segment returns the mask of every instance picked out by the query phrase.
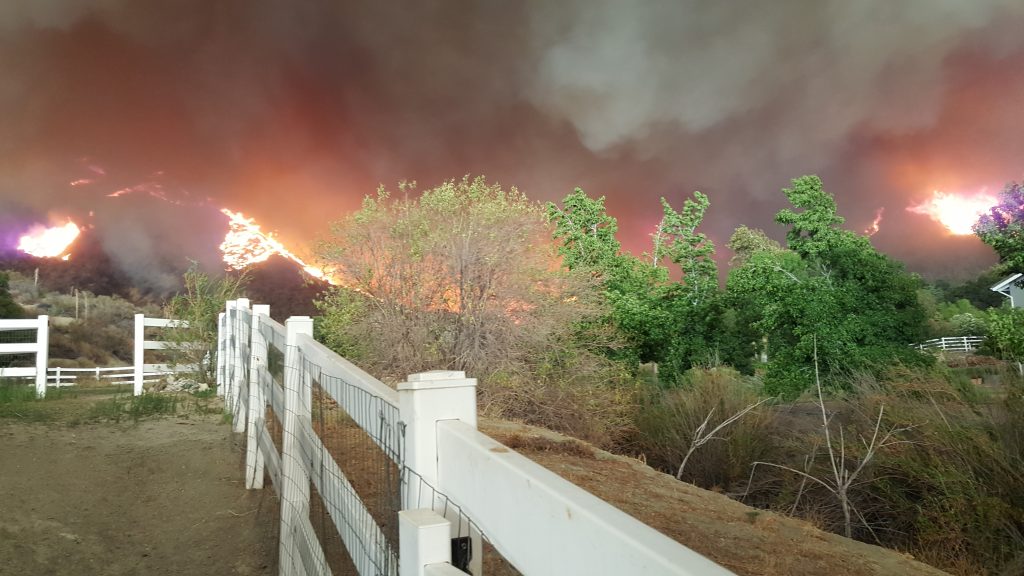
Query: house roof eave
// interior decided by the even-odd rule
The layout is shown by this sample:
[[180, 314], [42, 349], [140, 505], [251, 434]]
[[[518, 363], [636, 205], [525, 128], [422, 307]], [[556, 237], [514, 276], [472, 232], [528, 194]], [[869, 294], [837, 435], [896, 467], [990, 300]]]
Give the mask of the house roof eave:
[[1020, 273], [1016, 273], [1009, 276], [991, 287], [990, 290], [1008, 295], [1010, 286], [1019, 280], [1024, 274]]

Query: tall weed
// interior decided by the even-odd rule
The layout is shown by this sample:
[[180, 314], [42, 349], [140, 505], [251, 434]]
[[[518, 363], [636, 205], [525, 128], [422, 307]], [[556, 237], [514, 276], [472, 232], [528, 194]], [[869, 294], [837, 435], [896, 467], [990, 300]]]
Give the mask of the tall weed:
[[[707, 419], [705, 429], [712, 430], [727, 419], [760, 401], [759, 382], [728, 368], [719, 367], [708, 369], [692, 369], [685, 373], [679, 388], [665, 389], [650, 386], [645, 389], [637, 423], [639, 433], [638, 448], [645, 456], [649, 464], [670, 473], [676, 473], [695, 439], [695, 433]], [[773, 412], [766, 404], [755, 408], [725, 428], [713, 439], [696, 449], [687, 461], [681, 479], [705, 487], [733, 491], [741, 489], [753, 462], [768, 457], [773, 445], [770, 431], [773, 425]]]
[[[864, 459], [874, 429], [899, 430], [898, 440], [875, 452], [848, 491], [849, 504], [859, 513], [852, 521], [853, 538], [908, 552], [929, 563], [956, 574], [1021, 574], [1024, 567], [1024, 384], [1012, 369], [984, 377], [999, 384], [980, 389], [964, 372], [935, 366], [911, 367], [896, 365], [887, 369], [847, 374], [840, 388], [822, 400], [831, 426], [835, 456], [850, 470]], [[833, 471], [822, 429], [822, 409], [817, 398], [809, 396], [785, 403], [758, 406], [693, 452], [681, 478], [702, 487], [737, 494], [749, 491], [745, 503], [801, 517], [822, 528], [843, 534], [846, 524], [842, 507], [830, 490], [792, 470], [817, 478], [831, 478]], [[667, 390], [645, 385], [637, 418], [637, 448], [652, 466], [674, 474], [693, 441], [694, 433], [709, 415], [708, 430], [760, 399], [758, 382], [725, 368], [690, 370], [678, 388]], [[772, 462], [789, 469], [759, 466], [751, 478], [751, 466], [754, 461]]]
[[[869, 434], [883, 405], [881, 429], [905, 428], [900, 443], [879, 451], [850, 492], [850, 501], [860, 513], [853, 537], [908, 552], [931, 564], [958, 574], [997, 574], [1024, 561], [1024, 468], [1020, 440], [1024, 418], [1019, 384], [1009, 384], [1004, 395], [981, 393], [960, 375], [940, 368], [910, 368], [895, 366], [878, 378], [863, 374], [850, 376], [844, 393], [825, 402], [835, 427], [844, 431], [846, 450], [842, 457], [852, 463], [863, 457], [864, 445], [852, 440]], [[759, 471], [748, 503], [814, 519], [819, 526], [838, 532], [843, 524], [841, 512], [825, 489], [784, 470]], [[829, 459], [823, 455], [819, 413], [817, 426], [807, 426], [805, 410], [780, 408], [789, 413], [779, 422], [791, 431], [791, 442], [773, 447], [775, 461], [820, 478], [831, 474]], [[1006, 374], [1003, 381], [1013, 380], [1012, 374]]]

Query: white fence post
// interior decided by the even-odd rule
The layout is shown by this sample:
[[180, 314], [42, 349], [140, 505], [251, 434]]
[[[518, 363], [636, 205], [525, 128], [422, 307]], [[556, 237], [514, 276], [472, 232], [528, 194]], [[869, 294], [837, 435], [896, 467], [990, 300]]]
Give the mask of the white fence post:
[[47, 373], [48, 365], [48, 315], [38, 315], [37, 336], [36, 365], [36, 393], [39, 398], [45, 397], [48, 377]]
[[477, 425], [476, 406], [476, 379], [465, 378], [465, 373], [460, 371], [433, 371], [409, 375], [407, 381], [398, 385], [400, 417], [406, 426], [406, 464], [426, 481], [436, 487], [438, 479], [437, 472], [436, 424], [440, 420], [460, 420], [474, 427]]
[[235, 377], [235, 381], [232, 386], [231, 411], [233, 422], [233, 431], [239, 433], [244, 432], [247, 415], [246, 404], [248, 400], [248, 393], [243, 397], [243, 388], [242, 384], [248, 382], [250, 374], [247, 368], [251, 353], [251, 320], [250, 301], [246, 298], [239, 298], [237, 302], [237, 320], [236, 335], [237, 347]]
[[226, 348], [227, 337], [226, 328], [226, 313], [221, 311], [218, 315], [217, 346], [217, 364], [216, 373], [217, 395], [222, 397], [224, 388], [225, 372]]
[[143, 394], [144, 368], [144, 314], [135, 314], [134, 337], [134, 379], [133, 394], [136, 396]]
[[262, 489], [264, 481], [264, 456], [258, 444], [258, 434], [263, 425], [266, 412], [266, 403], [261, 380], [261, 375], [266, 368], [267, 345], [260, 330], [260, 316], [270, 316], [270, 305], [253, 305], [252, 310], [251, 333], [250, 343], [251, 351], [250, 359], [246, 454], [246, 489]]
[[[406, 424], [406, 464], [427, 483], [443, 492], [443, 479], [439, 478], [437, 462], [437, 422], [445, 420], [459, 420], [475, 428], [477, 427], [476, 378], [466, 378], [463, 371], [431, 371], [409, 375], [407, 381], [398, 385], [400, 418]], [[482, 540], [478, 531], [471, 528], [471, 559], [469, 569], [474, 576], [482, 575]], [[459, 513], [450, 507], [444, 507], [454, 518]], [[451, 523], [451, 530], [458, 530], [459, 523]], [[460, 536], [452, 531], [450, 537]]]
[[298, 336], [302, 334], [313, 336], [313, 320], [308, 317], [291, 317], [286, 321], [287, 345], [285, 368], [285, 408], [283, 432], [281, 510], [281, 524], [279, 558], [281, 573], [287, 576], [297, 572], [301, 563], [295, 541], [297, 531], [303, 517], [308, 515], [310, 496], [310, 477], [302, 460], [300, 436], [311, 426], [311, 384], [303, 370], [303, 355], [298, 346]]
[[229, 410], [231, 405], [230, 400], [234, 384], [237, 352], [237, 340], [236, 327], [237, 313], [236, 309], [237, 303], [236, 299], [227, 301], [226, 320], [228, 339], [226, 345], [227, 349], [227, 353], [225, 361], [225, 383], [223, 394], [226, 408]]
[[226, 340], [225, 345], [224, 372], [224, 382], [218, 393], [224, 397], [226, 406], [230, 407], [229, 400], [229, 396], [233, 381], [234, 376], [233, 372], [234, 360], [237, 351], [234, 331], [236, 314], [235, 310], [236, 300], [229, 300], [226, 302], [225, 325]]
[[[450, 563], [451, 559], [450, 532], [452, 523], [431, 509], [416, 509], [399, 511], [399, 576], [427, 576], [426, 568], [430, 565]], [[465, 574], [457, 571], [456, 574]]]

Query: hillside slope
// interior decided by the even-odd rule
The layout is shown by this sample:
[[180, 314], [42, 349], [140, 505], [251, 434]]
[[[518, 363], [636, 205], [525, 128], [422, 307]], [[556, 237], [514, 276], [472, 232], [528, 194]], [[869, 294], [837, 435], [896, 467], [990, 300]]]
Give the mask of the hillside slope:
[[859, 576], [903, 575], [908, 576], [934, 576], [948, 574], [892, 550], [859, 542], [817, 529], [807, 522], [771, 512], [755, 509], [722, 495], [679, 481], [636, 460], [611, 454], [544, 429], [497, 420], [481, 419], [479, 427], [485, 433], [683, 544], [741, 575], [792, 576], [830, 575]]

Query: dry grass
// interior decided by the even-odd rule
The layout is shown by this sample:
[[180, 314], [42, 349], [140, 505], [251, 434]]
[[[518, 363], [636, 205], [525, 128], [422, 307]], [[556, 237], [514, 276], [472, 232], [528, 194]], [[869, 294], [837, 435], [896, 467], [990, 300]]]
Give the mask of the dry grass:
[[558, 381], [495, 377], [481, 383], [481, 413], [487, 416], [535, 425], [561, 432], [603, 448], [622, 451], [628, 450], [636, 434], [635, 422], [638, 390], [635, 386], [625, 383], [606, 384], [600, 381], [580, 380]]

